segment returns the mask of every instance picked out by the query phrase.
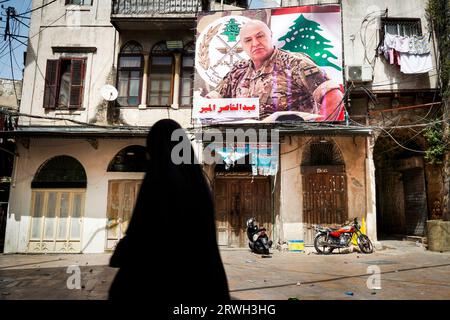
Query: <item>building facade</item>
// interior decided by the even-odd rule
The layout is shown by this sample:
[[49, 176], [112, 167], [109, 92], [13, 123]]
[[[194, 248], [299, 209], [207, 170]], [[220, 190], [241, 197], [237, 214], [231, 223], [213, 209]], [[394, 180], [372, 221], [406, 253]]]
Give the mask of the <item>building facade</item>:
[[[32, 12], [19, 127], [3, 135], [15, 138], [16, 154], [11, 184], [4, 252], [41, 252], [94, 253], [112, 249], [125, 232], [144, 173], [145, 137], [150, 127], [159, 119], [170, 118], [179, 122], [189, 132], [193, 131], [192, 111], [196, 16], [202, 11], [247, 9], [247, 1], [133, 1], [123, 0], [101, 1], [61, 1]], [[370, 238], [376, 241], [378, 235], [423, 235], [423, 221], [438, 211], [442, 183], [439, 166], [427, 164], [422, 153], [427, 146], [421, 135], [409, 128], [439, 114], [435, 52], [431, 44], [432, 70], [422, 73], [403, 74], [379, 50], [387, 31], [401, 35], [428, 35], [424, 0], [400, 4], [395, 1], [346, 0], [342, 1], [281, 1], [282, 7], [335, 4], [341, 7], [345, 89], [347, 93], [348, 121], [333, 126], [300, 124], [294, 126], [278, 125], [270, 127], [279, 133], [278, 171], [270, 176], [253, 175], [251, 165], [236, 165], [231, 170], [222, 165], [203, 165], [214, 195], [219, 246], [246, 247], [245, 219], [255, 215], [278, 245], [300, 239], [311, 245], [314, 224], [334, 225], [356, 217], [364, 221]], [[242, 129], [246, 126], [216, 126], [222, 132], [227, 128]], [[117, 89], [117, 99], [107, 99], [114, 93], [107, 84]], [[40, 7], [45, 2], [36, 0], [32, 7]], [[196, 151], [207, 141], [197, 141]]]
[[[15, 143], [13, 138], [0, 137], [0, 252], [3, 252], [6, 229], [6, 224], [8, 208], [8, 203], [11, 179], [15, 154]], [[12, 116], [11, 113], [17, 112], [20, 104], [22, 89], [22, 80], [0, 79], [0, 133], [12, 130], [16, 127], [18, 118], [16, 116]]]

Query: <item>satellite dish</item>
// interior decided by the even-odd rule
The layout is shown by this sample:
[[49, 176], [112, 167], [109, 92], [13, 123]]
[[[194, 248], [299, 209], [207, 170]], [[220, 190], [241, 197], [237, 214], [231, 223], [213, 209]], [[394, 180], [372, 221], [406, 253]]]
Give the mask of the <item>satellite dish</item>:
[[101, 89], [101, 94], [104, 99], [108, 101], [112, 101], [116, 100], [118, 96], [118, 92], [116, 88], [114, 86], [110, 85], [104, 85]]

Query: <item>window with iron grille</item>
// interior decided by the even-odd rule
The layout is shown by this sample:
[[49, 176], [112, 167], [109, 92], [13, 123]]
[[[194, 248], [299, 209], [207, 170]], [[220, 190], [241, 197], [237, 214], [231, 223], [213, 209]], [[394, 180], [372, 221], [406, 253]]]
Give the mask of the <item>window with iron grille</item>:
[[381, 18], [381, 26], [382, 26], [381, 30], [383, 34], [388, 33], [394, 35], [407, 36], [411, 36], [415, 35], [419, 36], [422, 35], [422, 32], [420, 19], [416, 18]]
[[87, 184], [87, 178], [86, 173], [81, 163], [76, 159], [70, 156], [57, 156], [45, 162], [38, 170], [31, 184], [31, 188], [39, 188], [43, 189], [48, 188], [86, 188]]
[[92, 5], [93, 0], [66, 0], [65, 3], [67, 5]]
[[147, 171], [147, 155], [146, 148], [142, 146], [136, 145], [131, 145], [119, 151], [111, 161], [108, 166], [107, 171], [110, 172], [143, 172]]
[[333, 142], [324, 140], [322, 141], [315, 141], [310, 143], [309, 148], [306, 148], [302, 163], [303, 166], [313, 166], [336, 165], [343, 165], [344, 163], [341, 153], [337, 146]]
[[243, 8], [247, 8], [248, 6], [248, 0], [215, 0], [215, 2], [219, 4], [230, 5]]

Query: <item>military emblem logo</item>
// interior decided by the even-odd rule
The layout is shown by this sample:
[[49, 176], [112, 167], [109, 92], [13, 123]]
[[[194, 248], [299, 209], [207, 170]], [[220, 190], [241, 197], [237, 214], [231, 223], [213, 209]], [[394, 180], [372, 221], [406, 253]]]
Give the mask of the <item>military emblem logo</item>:
[[196, 68], [198, 73], [204, 81], [213, 87], [217, 86], [219, 82], [230, 70], [233, 65], [238, 61], [248, 59], [239, 42], [239, 34], [240, 30], [245, 23], [251, 19], [243, 16], [234, 16], [230, 15], [219, 19], [208, 25], [199, 35], [196, 44]]

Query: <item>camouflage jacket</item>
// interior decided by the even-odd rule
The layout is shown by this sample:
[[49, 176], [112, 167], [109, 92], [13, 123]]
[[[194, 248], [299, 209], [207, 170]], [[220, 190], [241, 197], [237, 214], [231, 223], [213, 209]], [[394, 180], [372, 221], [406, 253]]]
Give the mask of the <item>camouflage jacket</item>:
[[260, 117], [263, 118], [277, 111], [299, 111], [311, 113], [319, 113], [320, 104], [323, 97], [329, 91], [340, 87], [330, 79], [307, 55], [300, 53], [292, 53], [279, 49], [275, 49], [269, 60], [266, 60], [259, 70], [255, 70], [254, 66], [252, 61], [240, 61], [234, 65], [231, 71], [224, 77], [215, 90], [222, 98], [249, 97], [260, 97]]

